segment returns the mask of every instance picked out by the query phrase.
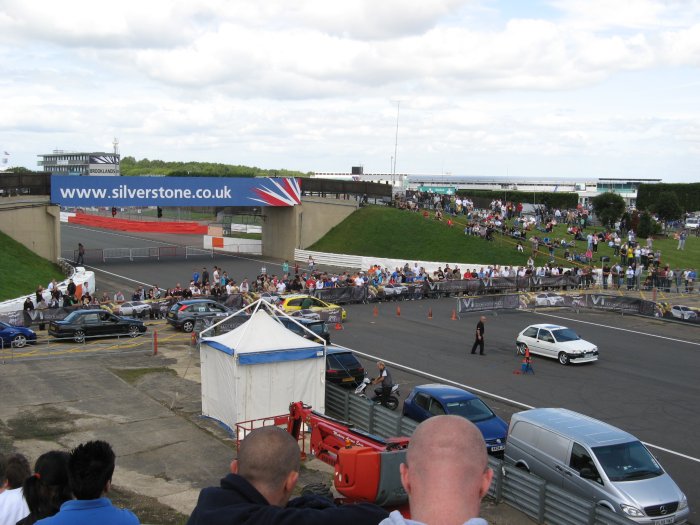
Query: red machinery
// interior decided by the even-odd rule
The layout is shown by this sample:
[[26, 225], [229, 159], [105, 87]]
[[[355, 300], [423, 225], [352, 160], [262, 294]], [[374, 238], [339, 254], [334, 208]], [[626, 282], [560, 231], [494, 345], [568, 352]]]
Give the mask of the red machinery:
[[310, 428], [310, 453], [326, 463], [335, 467], [334, 484], [337, 491], [350, 501], [359, 501], [372, 502], [382, 506], [397, 507], [407, 504], [407, 496], [401, 484], [399, 466], [405, 459], [405, 450], [409, 441], [407, 437], [385, 439], [354, 428], [347, 423], [313, 411], [311, 407], [300, 402], [291, 403], [287, 427], [290, 434], [298, 440], [303, 431], [304, 424]]

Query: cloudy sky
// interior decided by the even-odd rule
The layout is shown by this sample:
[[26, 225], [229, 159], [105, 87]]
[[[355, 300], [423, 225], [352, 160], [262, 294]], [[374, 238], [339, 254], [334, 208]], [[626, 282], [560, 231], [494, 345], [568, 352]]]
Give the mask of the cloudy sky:
[[124, 0], [110, 3], [98, 0], [0, 0], [0, 97], [0, 153], [9, 152], [9, 164], [36, 169], [37, 154], [58, 150], [111, 151], [113, 137], [119, 137], [121, 155], [152, 159], [209, 161], [308, 171], [348, 172], [353, 165], [363, 165], [366, 173], [391, 173], [398, 113], [397, 173], [533, 177], [650, 177], [673, 181], [700, 181], [700, 0], [305, 0]]

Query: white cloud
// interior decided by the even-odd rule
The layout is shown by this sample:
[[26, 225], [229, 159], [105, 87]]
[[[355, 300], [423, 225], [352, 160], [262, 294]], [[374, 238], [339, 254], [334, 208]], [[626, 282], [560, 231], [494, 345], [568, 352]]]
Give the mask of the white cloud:
[[0, 147], [13, 151], [13, 158], [33, 167], [35, 155], [55, 147], [109, 149], [113, 135], [120, 136], [123, 154], [150, 158], [207, 160], [336, 172], [362, 162], [368, 171], [387, 171], [393, 151], [397, 99], [401, 101], [398, 168], [410, 172], [472, 173], [474, 166], [499, 170], [511, 159], [518, 159], [518, 171], [583, 171], [584, 159], [611, 172], [627, 162], [652, 171], [666, 158], [688, 160], [699, 154], [697, 88], [700, 84], [700, 1], [624, 0], [612, 6], [601, 0], [554, 0], [546, 12], [523, 8], [511, 18], [499, 2], [484, 0], [397, 0], [336, 3], [319, 0], [253, 2], [236, 0], [125, 2], [114, 4], [73, 0], [58, 3], [5, 0], [0, 11], [0, 58], [5, 66], [0, 78], [0, 94], [6, 106], [0, 121]]

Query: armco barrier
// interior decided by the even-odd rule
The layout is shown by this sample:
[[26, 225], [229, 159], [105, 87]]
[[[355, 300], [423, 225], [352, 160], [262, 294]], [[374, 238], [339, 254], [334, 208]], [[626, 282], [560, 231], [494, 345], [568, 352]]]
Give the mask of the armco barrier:
[[[552, 525], [631, 525], [635, 522], [598, 505], [594, 502], [578, 497], [559, 488], [530, 473], [505, 463], [496, 458], [489, 457], [489, 465], [495, 473], [488, 495], [497, 502], [505, 502], [532, 518], [538, 523]], [[412, 420], [356, 395], [352, 391], [327, 383], [325, 400], [326, 414], [353, 424], [357, 428], [383, 438], [403, 436], [411, 436], [418, 424]]]
[[72, 217], [68, 217], [69, 224], [81, 224], [101, 228], [120, 231], [143, 232], [168, 233], [179, 234], [206, 234], [208, 230], [208, 226], [193, 222], [150, 221], [138, 221], [78, 213]]

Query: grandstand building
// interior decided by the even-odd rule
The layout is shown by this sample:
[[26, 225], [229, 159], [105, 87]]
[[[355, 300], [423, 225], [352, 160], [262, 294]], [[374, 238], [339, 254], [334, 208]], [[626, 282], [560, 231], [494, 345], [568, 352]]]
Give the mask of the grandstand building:
[[37, 164], [42, 167], [42, 171], [58, 175], [93, 176], [120, 176], [120, 171], [119, 167], [120, 159], [120, 154], [112, 152], [77, 152], [61, 150], [55, 150], [49, 154], [38, 155], [40, 159]]
[[351, 180], [392, 184], [395, 191], [416, 190], [438, 193], [452, 193], [457, 190], [480, 190], [503, 191], [505, 199], [509, 191], [533, 193], [533, 200], [536, 200], [536, 194], [542, 192], [577, 192], [581, 204], [586, 205], [593, 198], [602, 193], [613, 192], [622, 196], [628, 206], [636, 206], [637, 191], [640, 184], [661, 183], [662, 179], [622, 178], [602, 178], [585, 180], [548, 178], [518, 179], [503, 177], [440, 175], [419, 175], [379, 173], [375, 174], [364, 174], [361, 169], [353, 168], [353, 173], [314, 173], [313, 177], [346, 180]]

